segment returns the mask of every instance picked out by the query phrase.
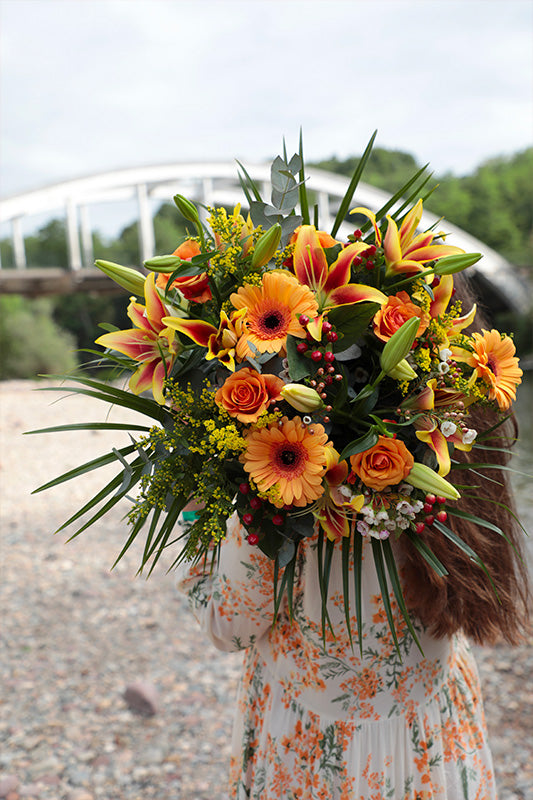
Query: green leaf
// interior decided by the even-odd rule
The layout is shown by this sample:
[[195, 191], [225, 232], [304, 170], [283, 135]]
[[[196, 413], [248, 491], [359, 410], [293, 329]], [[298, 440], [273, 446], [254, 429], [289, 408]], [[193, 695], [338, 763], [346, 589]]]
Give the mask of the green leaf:
[[[118, 460], [114, 453], [110, 453], [91, 460], [57, 477], [34, 490], [31, 494], [35, 494], [58, 485], [62, 483], [82, 475], [93, 470], [112, 463]], [[122, 457], [136, 450], [136, 445], [128, 445], [118, 451]]]
[[440, 577], [444, 577], [448, 575], [448, 571], [428, 546], [414, 531], [408, 529], [402, 534], [408, 537], [415, 548]]
[[435, 521], [433, 524], [437, 529], [475, 562], [483, 571], [487, 575], [497, 599], [501, 603], [498, 593], [492, 578], [487, 568], [482, 560], [472, 548], [465, 542], [456, 533], [439, 521]]
[[[376, 213], [376, 222], [383, 218], [394, 205], [404, 194], [418, 179], [424, 172], [428, 166], [428, 164], [426, 164], [417, 171], [414, 176], [395, 193]], [[363, 225], [361, 229], [363, 233], [370, 229], [372, 223], [369, 221]]]
[[338, 460], [341, 461], [359, 453], [364, 452], [374, 446], [378, 441], [378, 435], [373, 428], [363, 436], [350, 442], [343, 450]]
[[66, 376], [49, 375], [45, 377], [56, 379], [69, 379], [82, 386], [88, 387], [94, 391], [69, 385], [50, 387], [51, 386], [38, 387], [38, 391], [61, 391], [93, 397], [108, 403], [121, 406], [140, 413], [162, 422], [171, 415], [169, 411], [155, 401], [140, 397], [130, 392], [122, 390], [105, 383], [77, 376]]
[[375, 566], [379, 584], [380, 585], [381, 595], [390, 629], [398, 655], [401, 658], [400, 652], [389, 595], [389, 593], [381, 545], [381, 541], [371, 537], [371, 543]]
[[300, 185], [299, 186], [299, 198], [303, 224], [306, 225], [310, 224], [309, 202], [305, 180], [305, 171], [303, 149], [303, 139], [302, 128], [300, 128], [299, 149], [299, 154], [301, 161], [301, 168], [299, 174]]
[[28, 431], [23, 432], [24, 435], [40, 434], [44, 433], [76, 431], [83, 430], [116, 430], [137, 431], [150, 432], [150, 427], [129, 423], [110, 423], [96, 422], [88, 423], [75, 423]]
[[411, 634], [423, 657], [424, 654], [406, 606], [394, 556], [391, 545], [390, 540], [383, 540], [381, 544], [390, 580], [399, 608]]
[[298, 352], [297, 347], [297, 343], [301, 340], [291, 335], [288, 335], [286, 341], [287, 358], [289, 363], [289, 373], [292, 381], [297, 382], [310, 375], [310, 361]]
[[[481, 527], [484, 527], [496, 533], [504, 538], [505, 540], [514, 550], [520, 561], [523, 560], [518, 549], [512, 541], [501, 528], [486, 520], [469, 512], [466, 512], [451, 506], [448, 506], [448, 515], [468, 520]], [[504, 504], [497, 503], [503, 506], [512, 514], [511, 510]]]
[[328, 312], [328, 319], [335, 327], [337, 333], [341, 335], [333, 348], [334, 352], [341, 352], [357, 342], [366, 331], [371, 320], [379, 308], [379, 304], [375, 303], [365, 302], [349, 306], [342, 306], [332, 309]]
[[246, 178], [248, 185], [252, 191], [256, 200], [261, 203], [263, 202], [260, 192], [256, 184], [247, 171], [243, 165], [237, 159], [236, 161], [243, 173]]
[[[119, 488], [123, 480], [123, 473], [119, 473], [95, 495], [59, 527], [56, 532], [57, 533], [66, 528], [97, 505], [113, 491]], [[116, 497], [116, 503], [121, 498]]]
[[355, 171], [354, 172], [347, 190], [342, 200], [336, 215], [332, 229], [331, 234], [334, 238], [348, 211], [354, 194], [371, 153], [375, 138], [377, 134], [377, 129], [372, 135], [361, 158]]
[[[67, 540], [70, 541], [75, 538], [90, 527], [116, 505], [119, 500], [123, 498], [140, 479], [142, 475], [142, 468], [135, 462], [137, 468], [133, 470], [129, 481], [121, 487], [120, 491], [112, 497], [87, 521]], [[124, 473], [122, 473], [122, 478], [124, 477]]]
[[343, 596], [345, 617], [351, 649], [353, 650], [353, 642], [352, 638], [350, 617], [349, 598], [349, 574], [351, 541], [349, 536], [343, 536], [342, 541], [342, 570]]
[[354, 556], [354, 571], [353, 575], [356, 612], [357, 632], [361, 659], [363, 656], [363, 631], [362, 608], [362, 559], [363, 537], [355, 530], [353, 535], [354, 539], [353, 548]]
[[326, 626], [326, 621], [333, 633], [333, 628], [329, 616], [327, 608], [327, 592], [329, 580], [329, 574], [326, 579], [327, 570], [326, 566], [327, 552], [324, 555], [324, 540], [326, 536], [322, 528], [320, 528], [317, 541], [317, 553], [318, 575], [319, 587], [321, 598], [321, 619], [323, 644], [325, 648]]

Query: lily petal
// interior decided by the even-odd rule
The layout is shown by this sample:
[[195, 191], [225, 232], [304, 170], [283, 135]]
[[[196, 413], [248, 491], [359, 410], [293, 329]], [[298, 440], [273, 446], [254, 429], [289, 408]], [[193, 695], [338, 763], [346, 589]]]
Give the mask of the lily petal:
[[383, 248], [385, 256], [386, 262], [391, 264], [401, 261], [402, 257], [402, 251], [400, 242], [400, 238], [397, 226], [395, 222], [390, 215], [387, 215], [388, 224], [383, 243]]
[[373, 287], [362, 284], [347, 284], [332, 291], [327, 299], [327, 308], [362, 302], [373, 302], [382, 305], [386, 302], [387, 296], [379, 290]]
[[346, 247], [341, 251], [336, 261], [331, 264], [326, 282], [324, 288], [325, 292], [328, 293], [333, 289], [348, 283], [350, 278], [351, 268], [354, 259], [362, 252], [368, 249], [368, 245], [363, 242], [357, 242]]
[[[435, 423], [430, 423], [426, 430], [416, 430], [416, 437], [428, 445], [436, 455], [439, 466], [438, 473], [443, 477], [449, 473], [451, 466], [450, 456], [448, 446], [448, 442], [440, 430]], [[415, 427], [424, 424], [422, 420], [415, 422]]]
[[110, 349], [115, 350], [135, 360], [145, 362], [161, 356], [157, 344], [157, 335], [151, 331], [145, 329], [133, 328], [104, 334], [95, 340], [96, 343]]
[[[382, 241], [381, 233], [377, 225], [376, 217], [374, 213], [369, 209], [365, 207], [357, 207], [350, 210], [349, 214], [361, 214], [367, 217], [371, 221], [375, 234], [375, 242], [376, 246], [380, 246]], [[366, 249], [369, 248], [367, 244]]]
[[317, 232], [314, 226], [308, 225], [302, 225], [298, 233], [293, 257], [294, 267], [294, 272], [300, 283], [315, 289], [321, 288], [324, 284], [327, 278], [328, 268], [327, 261], [324, 250], [321, 246]]
[[168, 327], [186, 335], [190, 338], [197, 344], [201, 346], [207, 347], [210, 336], [217, 333], [217, 328], [211, 324], [202, 320], [192, 320], [167, 316], [162, 318], [161, 322]]
[[432, 318], [436, 318], [444, 313], [452, 296], [453, 290], [453, 275], [446, 275], [441, 277], [439, 284], [433, 289], [434, 299], [431, 303], [429, 311]]

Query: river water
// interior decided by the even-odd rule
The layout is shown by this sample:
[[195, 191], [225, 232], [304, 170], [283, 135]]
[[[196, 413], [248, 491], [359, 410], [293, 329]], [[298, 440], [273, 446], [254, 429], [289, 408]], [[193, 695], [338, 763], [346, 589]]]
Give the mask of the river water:
[[512, 460], [511, 467], [519, 472], [512, 474], [512, 482], [516, 495], [518, 509], [521, 520], [529, 535], [526, 547], [529, 558], [530, 569], [533, 577], [533, 437], [533, 371], [530, 370], [524, 374], [523, 382], [519, 388], [515, 408], [519, 424], [519, 435], [515, 455]]

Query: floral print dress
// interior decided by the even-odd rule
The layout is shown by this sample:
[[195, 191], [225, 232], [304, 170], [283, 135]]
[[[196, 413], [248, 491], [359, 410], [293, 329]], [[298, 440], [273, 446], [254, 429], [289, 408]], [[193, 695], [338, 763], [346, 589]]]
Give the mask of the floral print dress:
[[[321, 601], [317, 581], [316, 538], [305, 539], [300, 546], [295, 584], [292, 622], [283, 604], [275, 625], [273, 621], [273, 563], [256, 547], [248, 545], [241, 523], [234, 516], [229, 522], [217, 572], [205, 576], [200, 567], [182, 566], [178, 586], [187, 596], [197, 620], [217, 648], [228, 651], [245, 650], [244, 669], [239, 689], [232, 747], [229, 797], [234, 800], [492, 800], [496, 795], [475, 663], [463, 637], [435, 640], [418, 627], [423, 656], [407, 631], [391, 595], [401, 653], [400, 659], [391, 637], [368, 541], [363, 546], [363, 658], [356, 642], [352, 650], [347, 631], [342, 595], [342, 569], [340, 553], [332, 565], [328, 610], [335, 635], [328, 630], [324, 647], [321, 624]], [[354, 615], [351, 631], [357, 629]]]

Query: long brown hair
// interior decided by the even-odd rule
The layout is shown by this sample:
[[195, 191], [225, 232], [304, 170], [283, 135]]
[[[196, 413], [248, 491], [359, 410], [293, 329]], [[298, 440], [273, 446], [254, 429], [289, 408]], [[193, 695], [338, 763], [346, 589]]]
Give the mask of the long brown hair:
[[[513, 645], [519, 643], [528, 626], [529, 593], [527, 568], [523, 554], [524, 534], [513, 515], [516, 511], [508, 474], [505, 470], [455, 469], [447, 478], [463, 487], [461, 500], [453, 506], [489, 521], [500, 528], [504, 535], [464, 519], [449, 515], [446, 525], [457, 533], [478, 555], [490, 574], [493, 585], [481, 567], [434, 527], [427, 529], [420, 535], [448, 570], [448, 576], [440, 578], [403, 536], [398, 542], [405, 581], [405, 594], [409, 608], [436, 638], [452, 635], [462, 629], [475, 643], [491, 644], [502, 638]], [[474, 447], [469, 453], [453, 453], [457, 461], [504, 465], [511, 459], [508, 453]], [[507, 449], [516, 440], [518, 431], [516, 419], [512, 416], [494, 431], [490, 439], [482, 443], [491, 447]], [[482, 407], [469, 413], [469, 426], [480, 431], [489, 429], [499, 421], [500, 415], [495, 411]], [[466, 311], [470, 306], [473, 296], [464, 276], [458, 275], [455, 282], [456, 297], [462, 301]], [[478, 312], [475, 323], [470, 330], [480, 330], [488, 325]]]

